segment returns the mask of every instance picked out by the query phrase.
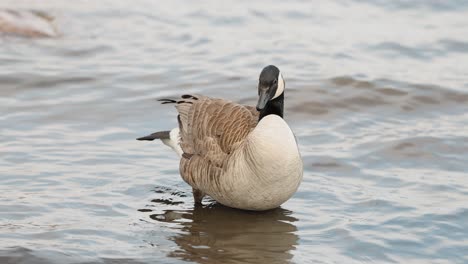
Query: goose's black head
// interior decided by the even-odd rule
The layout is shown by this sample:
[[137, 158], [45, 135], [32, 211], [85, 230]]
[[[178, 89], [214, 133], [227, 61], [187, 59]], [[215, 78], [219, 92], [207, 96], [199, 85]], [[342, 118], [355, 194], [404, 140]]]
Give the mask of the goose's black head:
[[285, 84], [284, 80], [280, 71], [275, 65], [270, 65], [265, 67], [260, 74], [258, 88], [259, 99], [256, 108], [260, 113], [260, 119], [267, 115], [272, 114], [276, 114], [283, 118], [283, 114], [284, 92]]

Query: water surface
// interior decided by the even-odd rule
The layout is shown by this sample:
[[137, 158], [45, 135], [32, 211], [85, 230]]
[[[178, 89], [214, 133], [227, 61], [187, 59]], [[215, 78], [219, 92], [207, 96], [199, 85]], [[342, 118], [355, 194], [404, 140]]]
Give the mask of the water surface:
[[[2, 9], [41, 11], [55, 18], [53, 22], [61, 34], [55, 38], [30, 38], [2, 35], [0, 41], [0, 261], [4, 263], [381, 263], [468, 263], [468, 34], [468, 4], [464, 1], [380, 1], [376, 0], [286, 1], [169, 1], [45, 1], [7, 0], [0, 3]], [[179, 178], [177, 157], [168, 148], [157, 142], [137, 142], [136, 137], [177, 126], [173, 107], [158, 104], [155, 99], [189, 93], [200, 93], [249, 104], [255, 104], [258, 73], [267, 64], [275, 64], [282, 70], [286, 83], [286, 119], [298, 138], [305, 168], [303, 183], [295, 196], [278, 209], [263, 213], [247, 212], [226, 208], [206, 199], [204, 207], [194, 208], [190, 188]]]

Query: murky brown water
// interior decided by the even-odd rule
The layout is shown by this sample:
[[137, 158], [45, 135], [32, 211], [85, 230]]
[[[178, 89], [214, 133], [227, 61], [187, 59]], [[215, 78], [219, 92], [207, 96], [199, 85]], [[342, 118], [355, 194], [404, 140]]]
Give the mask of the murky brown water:
[[[204, 1], [195, 3], [190, 1], [51, 1], [2, 0], [1, 9], [42, 11], [51, 16], [60, 34], [57, 38], [24, 38], [2, 34], [0, 40], [0, 263], [362, 263], [468, 263], [468, 3], [464, 1], [380, 1], [376, 0], [292, 1]], [[193, 208], [190, 188], [179, 178], [177, 157], [161, 143], [137, 142], [135, 137], [176, 126], [174, 108], [157, 104], [154, 99], [188, 93], [200, 93], [254, 104], [256, 97], [256, 82], [260, 71], [266, 64], [274, 64], [281, 68], [286, 80], [286, 118], [298, 137], [305, 166], [304, 180], [297, 194], [279, 209], [262, 213], [247, 212], [225, 208], [207, 200], [204, 208]]]

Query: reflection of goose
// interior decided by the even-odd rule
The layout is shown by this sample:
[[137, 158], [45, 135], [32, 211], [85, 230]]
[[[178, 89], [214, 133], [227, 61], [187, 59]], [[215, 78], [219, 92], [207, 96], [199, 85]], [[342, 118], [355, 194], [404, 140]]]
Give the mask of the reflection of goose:
[[200, 203], [205, 193], [222, 204], [232, 207], [251, 210], [265, 210], [278, 207], [293, 195], [297, 189], [302, 178], [303, 168], [302, 162], [296, 141], [293, 133], [283, 118], [284, 92], [285, 84], [282, 75], [277, 67], [270, 65], [263, 69], [259, 78], [258, 91], [259, 97], [257, 107], [258, 112], [252, 107], [241, 105], [222, 99], [216, 99], [203, 96], [185, 95], [179, 100], [163, 99], [164, 103], [175, 103], [178, 113], [179, 127], [169, 131], [157, 132], [138, 140], [149, 140], [160, 139], [167, 145], [173, 148], [180, 156], [180, 172], [183, 179], [193, 187], [195, 202]]
[[0, 33], [4, 33], [17, 35], [27, 37], [52, 37], [57, 36], [57, 31], [52, 22], [53, 18], [45, 13], [36, 11], [28, 11], [24, 10], [20, 11], [8, 10], [0, 10]]
[[279, 208], [261, 213], [231, 209], [218, 204], [205, 207], [197, 206], [192, 210], [175, 211], [169, 210], [161, 215], [152, 215], [151, 218], [160, 221], [178, 223], [183, 231], [171, 238], [179, 247], [168, 255], [171, 257], [202, 263], [288, 263], [292, 256], [291, 252], [298, 243], [298, 237], [295, 233], [297, 229], [293, 222], [298, 220], [290, 215], [290, 211]]

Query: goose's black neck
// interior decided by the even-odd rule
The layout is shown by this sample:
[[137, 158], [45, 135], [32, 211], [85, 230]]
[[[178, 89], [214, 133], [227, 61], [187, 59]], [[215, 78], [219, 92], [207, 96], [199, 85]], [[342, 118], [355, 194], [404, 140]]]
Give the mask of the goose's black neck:
[[269, 101], [266, 105], [260, 112], [259, 121], [264, 117], [268, 115], [273, 114], [277, 115], [283, 118], [284, 100], [284, 93], [281, 94], [281, 95], [274, 99]]

